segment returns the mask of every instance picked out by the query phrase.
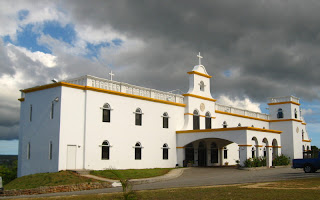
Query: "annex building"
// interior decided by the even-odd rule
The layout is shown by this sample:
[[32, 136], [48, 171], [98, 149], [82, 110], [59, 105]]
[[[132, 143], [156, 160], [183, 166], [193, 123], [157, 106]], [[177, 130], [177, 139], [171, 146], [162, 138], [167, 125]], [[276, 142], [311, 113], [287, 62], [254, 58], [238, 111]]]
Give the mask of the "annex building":
[[301, 116], [299, 99], [292, 96], [273, 98], [269, 98], [269, 114], [259, 113], [219, 104], [211, 95], [210, 81], [211, 77], [200, 62], [201, 55], [198, 55], [200, 63], [187, 73], [189, 77], [189, 91], [182, 95], [137, 86], [87, 75], [77, 78], [30, 88], [22, 90], [20, 117], [18, 177], [34, 173], [53, 172], [71, 169], [88, 169], [99, 170], [111, 168], [115, 169], [166, 168], [185, 165], [190, 162], [195, 166], [211, 166], [234, 165], [238, 159], [242, 164], [247, 158], [265, 156], [267, 160], [267, 165], [271, 166], [273, 157], [282, 153], [292, 158], [302, 158], [306, 150], [311, 150], [309, 138], [306, 129], [306, 124]]

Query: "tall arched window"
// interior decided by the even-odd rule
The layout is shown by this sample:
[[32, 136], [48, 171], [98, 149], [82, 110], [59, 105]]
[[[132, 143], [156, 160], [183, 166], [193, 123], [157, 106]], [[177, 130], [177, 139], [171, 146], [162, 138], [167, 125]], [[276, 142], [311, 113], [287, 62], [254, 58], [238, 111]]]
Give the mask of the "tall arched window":
[[206, 112], [205, 117], [205, 125], [206, 129], [211, 129], [211, 114], [208, 112]]
[[102, 154], [101, 159], [104, 160], [109, 160], [110, 156], [110, 146], [108, 141], [103, 141], [103, 142], [101, 146], [102, 147], [101, 150], [101, 156]]
[[162, 148], [163, 150], [163, 160], [168, 160], [168, 150], [169, 148], [167, 144], [164, 144]]
[[200, 85], [200, 91], [204, 91], [204, 88], [205, 86], [203, 81], [201, 81], [199, 85]]
[[142, 155], [141, 157], [141, 151], [142, 147], [140, 142], [137, 142], [135, 145], [135, 160], [141, 160]]
[[302, 130], [302, 140], [304, 140], [304, 130]]
[[102, 115], [102, 122], [110, 122], [111, 116], [111, 108], [109, 104], [107, 103], [106, 103], [103, 105], [102, 112], [103, 110]]
[[142, 125], [142, 114], [143, 114], [140, 108], [137, 108], [135, 112], [135, 125], [140, 126]]
[[194, 110], [193, 115], [193, 129], [195, 130], [200, 129], [200, 116], [198, 111], [196, 110]]
[[264, 152], [264, 157], [268, 156], [267, 155], [267, 151], [265, 146], [263, 150]]
[[297, 109], [294, 110], [294, 115], [297, 120], [298, 116]]
[[227, 159], [228, 157], [228, 151], [227, 147], [224, 147], [223, 151], [224, 149], [224, 159]]
[[212, 142], [210, 148], [211, 146], [211, 163], [218, 163], [218, 147], [216, 143], [214, 142]]
[[228, 126], [226, 121], [224, 121], [222, 125], [223, 125], [223, 128], [227, 128], [227, 126]]
[[277, 117], [278, 118], [283, 118], [283, 111], [280, 107], [278, 110]]
[[169, 117], [167, 112], [163, 113], [163, 117], [162, 115], [163, 119], [163, 128], [168, 128], [169, 124]]

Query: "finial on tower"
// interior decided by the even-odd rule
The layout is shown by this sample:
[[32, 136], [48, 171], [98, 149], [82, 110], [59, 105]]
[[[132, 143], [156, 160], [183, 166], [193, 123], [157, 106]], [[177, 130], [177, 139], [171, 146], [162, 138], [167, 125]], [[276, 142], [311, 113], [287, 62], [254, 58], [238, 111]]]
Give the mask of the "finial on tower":
[[199, 59], [199, 65], [201, 65], [201, 59], [204, 58], [200, 55], [200, 51], [198, 56], [197, 54], [197, 56]]
[[111, 82], [113, 78], [113, 76], [116, 75], [112, 73], [112, 70], [110, 74], [109, 72], [109, 74], [111, 78]]

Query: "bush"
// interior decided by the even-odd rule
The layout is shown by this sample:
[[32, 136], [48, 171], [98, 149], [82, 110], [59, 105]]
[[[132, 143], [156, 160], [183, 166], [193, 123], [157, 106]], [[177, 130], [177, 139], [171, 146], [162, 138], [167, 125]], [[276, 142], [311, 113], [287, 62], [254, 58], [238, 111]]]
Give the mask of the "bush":
[[289, 165], [290, 161], [290, 157], [288, 157], [282, 154], [283, 155], [277, 156], [273, 159], [272, 164], [274, 166], [282, 166]]
[[249, 168], [253, 167], [257, 167], [266, 166], [266, 158], [264, 157], [256, 157], [254, 158], [250, 158], [245, 160], [244, 162], [244, 166]]
[[16, 178], [17, 178], [17, 161], [15, 161], [10, 165], [0, 165], [0, 176], [1, 176], [3, 181], [3, 185], [5, 185]]

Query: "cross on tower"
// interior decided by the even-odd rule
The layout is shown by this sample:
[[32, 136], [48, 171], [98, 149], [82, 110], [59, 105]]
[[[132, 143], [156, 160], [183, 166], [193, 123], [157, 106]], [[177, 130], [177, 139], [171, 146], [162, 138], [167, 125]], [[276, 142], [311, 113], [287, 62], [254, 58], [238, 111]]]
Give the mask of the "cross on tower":
[[115, 74], [112, 73], [112, 70], [110, 74], [109, 72], [109, 74], [111, 78], [111, 82], [112, 80], [112, 79]]
[[197, 56], [199, 59], [199, 65], [201, 65], [201, 59], [204, 58], [200, 55], [200, 51], [198, 56], [197, 54]]

